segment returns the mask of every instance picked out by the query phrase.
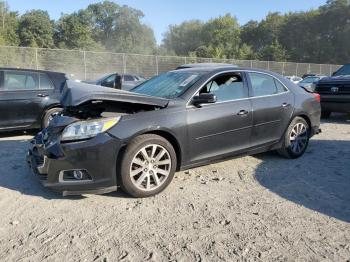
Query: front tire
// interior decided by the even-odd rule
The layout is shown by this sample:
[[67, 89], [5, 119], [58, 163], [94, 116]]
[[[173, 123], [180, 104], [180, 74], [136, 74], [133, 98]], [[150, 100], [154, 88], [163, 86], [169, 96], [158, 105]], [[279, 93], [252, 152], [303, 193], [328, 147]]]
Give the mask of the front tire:
[[295, 117], [289, 126], [284, 135], [283, 145], [278, 151], [279, 154], [287, 158], [294, 159], [299, 157], [303, 155], [307, 148], [309, 142], [310, 134], [310, 129], [309, 125], [306, 120], [300, 117]]
[[174, 149], [170, 142], [160, 136], [152, 134], [144, 134], [146, 135], [141, 135], [132, 140], [125, 150], [121, 163], [119, 173], [120, 185], [124, 191], [134, 197], [147, 197], [155, 195], [161, 192], [169, 185], [172, 180], [176, 170], [177, 160], [176, 154]]

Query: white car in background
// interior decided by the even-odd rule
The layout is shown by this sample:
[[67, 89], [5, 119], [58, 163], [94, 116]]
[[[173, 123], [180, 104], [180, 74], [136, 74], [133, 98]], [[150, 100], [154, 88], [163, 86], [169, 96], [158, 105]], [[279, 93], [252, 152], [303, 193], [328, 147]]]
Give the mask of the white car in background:
[[285, 78], [286, 78], [292, 82], [296, 84], [298, 84], [301, 80], [302, 82], [303, 78], [296, 76], [285, 76]]

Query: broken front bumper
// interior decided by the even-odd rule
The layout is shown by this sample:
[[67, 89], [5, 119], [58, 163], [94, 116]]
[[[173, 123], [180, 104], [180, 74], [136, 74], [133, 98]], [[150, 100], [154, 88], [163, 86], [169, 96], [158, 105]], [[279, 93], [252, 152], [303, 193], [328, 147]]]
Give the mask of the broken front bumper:
[[[111, 192], [117, 190], [117, 159], [121, 144], [119, 140], [105, 133], [99, 135], [91, 139], [83, 141], [67, 143], [61, 143], [59, 138], [45, 141], [43, 131], [36, 136], [31, 142], [32, 144], [27, 154], [27, 162], [29, 166], [38, 177], [43, 185], [55, 191], [61, 192], [65, 195], [71, 195], [88, 193], [95, 194], [99, 194]], [[88, 179], [77, 180], [71, 177], [65, 180], [65, 174], [69, 174], [76, 170], [81, 170], [87, 175]]]

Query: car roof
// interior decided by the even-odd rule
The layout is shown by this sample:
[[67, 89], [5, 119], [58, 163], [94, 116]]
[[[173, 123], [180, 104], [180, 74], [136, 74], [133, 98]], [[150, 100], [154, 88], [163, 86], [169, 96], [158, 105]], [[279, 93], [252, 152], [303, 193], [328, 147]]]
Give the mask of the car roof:
[[232, 66], [211, 67], [213, 66], [205, 67], [199, 67], [179, 69], [173, 70], [169, 72], [177, 72], [181, 71], [184, 72], [203, 73], [218, 73], [228, 71], [249, 71], [265, 73], [273, 75], [278, 75], [277, 73], [270, 71], [258, 68], [242, 67], [234, 66], [230, 65]]
[[65, 73], [53, 71], [45, 70], [31, 69], [27, 68], [23, 68], [7, 67], [0, 67], [0, 70], [6, 70], [17, 71], [21, 71], [34, 72], [49, 73], [62, 74], [64, 75]]
[[237, 67], [237, 65], [225, 63], [192, 63], [190, 64], [184, 64], [180, 66], [179, 65], [176, 69], [194, 68], [200, 68], [217, 67]]

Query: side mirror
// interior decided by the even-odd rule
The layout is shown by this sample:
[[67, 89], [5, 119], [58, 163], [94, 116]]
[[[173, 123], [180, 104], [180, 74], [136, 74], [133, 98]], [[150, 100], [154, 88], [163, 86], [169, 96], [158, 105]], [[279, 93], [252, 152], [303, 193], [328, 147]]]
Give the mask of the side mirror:
[[122, 89], [122, 79], [120, 75], [118, 73], [115, 78], [114, 85], [113, 83], [113, 88], [118, 89]]
[[202, 104], [216, 103], [217, 101], [217, 99], [215, 95], [211, 93], [203, 93], [196, 96], [194, 96], [192, 100], [192, 104], [196, 106], [198, 106]]
[[334, 76], [336, 73], [337, 72], [333, 72], [331, 76]]

